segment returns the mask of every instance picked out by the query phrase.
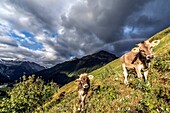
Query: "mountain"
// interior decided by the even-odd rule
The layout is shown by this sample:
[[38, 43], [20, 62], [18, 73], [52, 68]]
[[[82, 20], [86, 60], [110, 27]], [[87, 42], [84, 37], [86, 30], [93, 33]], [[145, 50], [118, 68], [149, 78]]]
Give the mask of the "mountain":
[[45, 69], [44, 67], [37, 64], [33, 62], [23, 61], [6, 60], [5, 60], [0, 60], [0, 83], [13, 82], [16, 80], [17, 80], [22, 76], [25, 74], [28, 75], [35, 72]]
[[51, 81], [52, 80], [58, 84], [62, 86], [63, 85], [75, 79], [78, 75], [78, 74], [86, 72], [88, 73], [116, 59], [117, 57], [115, 55], [102, 50], [103, 51], [100, 51], [91, 55], [88, 55], [83, 57], [79, 59], [80, 58], [75, 58], [71, 60], [58, 64], [51, 68], [43, 70], [39, 72], [35, 73], [35, 75], [40, 76], [42, 76], [43, 79], [47, 81]]
[[[98, 69], [90, 73], [90, 74], [94, 75], [94, 79], [91, 82], [91, 86], [86, 103], [85, 108], [85, 112], [90, 113], [169, 113], [170, 111], [170, 54], [170, 27], [156, 34], [149, 39], [147, 39], [151, 42], [158, 39], [160, 40], [160, 44], [152, 49], [156, 57], [151, 61], [151, 67], [149, 70], [148, 81], [146, 82], [137, 78], [135, 73], [130, 73], [128, 77], [129, 85], [125, 85], [123, 82], [123, 72], [121, 67], [121, 63], [119, 59], [117, 59]], [[78, 100], [77, 85], [74, 81], [65, 85], [59, 89], [50, 101], [44, 104], [40, 112], [57, 113], [63, 113], [61, 112], [70, 113], [75, 113], [77, 109], [78, 105]], [[61, 95], [64, 94], [61, 99]]]

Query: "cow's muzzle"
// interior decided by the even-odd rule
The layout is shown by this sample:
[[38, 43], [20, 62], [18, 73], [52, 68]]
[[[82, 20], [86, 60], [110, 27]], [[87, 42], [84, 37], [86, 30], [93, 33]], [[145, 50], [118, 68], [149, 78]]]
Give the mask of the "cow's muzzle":
[[89, 85], [88, 84], [84, 84], [83, 87], [85, 89], [89, 88]]
[[146, 58], [148, 60], [155, 58], [154, 57], [154, 55], [152, 53], [151, 55], [147, 55]]

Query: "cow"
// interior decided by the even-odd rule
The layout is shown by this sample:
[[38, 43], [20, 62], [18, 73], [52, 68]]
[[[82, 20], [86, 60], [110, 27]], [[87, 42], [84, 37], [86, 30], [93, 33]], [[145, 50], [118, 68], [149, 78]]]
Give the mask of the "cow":
[[136, 71], [137, 75], [139, 79], [143, 78], [143, 74], [142, 76], [141, 71], [145, 72], [144, 73], [144, 80], [147, 81], [148, 69], [150, 66], [150, 62], [152, 58], [153, 60], [154, 56], [154, 55], [152, 51], [152, 48], [156, 46], [160, 43], [160, 40], [155, 40], [150, 43], [147, 39], [147, 41], [142, 42], [138, 44], [137, 43], [137, 47], [135, 47], [129, 52], [120, 57], [120, 61], [122, 62], [122, 66], [124, 77], [124, 84], [126, 84], [127, 86], [128, 82], [127, 78], [128, 76], [128, 72], [127, 70], [131, 69]]
[[80, 74], [79, 78], [75, 81], [78, 82], [78, 93], [79, 103], [78, 110], [79, 112], [83, 111], [84, 105], [85, 107], [85, 102], [88, 92], [90, 88], [90, 79], [93, 79], [94, 76], [93, 75], [89, 75], [86, 73], [82, 73], [84, 74]]

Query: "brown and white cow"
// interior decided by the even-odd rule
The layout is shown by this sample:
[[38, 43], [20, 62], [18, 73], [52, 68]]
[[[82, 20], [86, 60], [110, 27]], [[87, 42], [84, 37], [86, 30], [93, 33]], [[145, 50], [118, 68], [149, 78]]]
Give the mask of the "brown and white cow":
[[150, 60], [154, 58], [154, 55], [152, 51], [152, 48], [160, 43], [160, 40], [155, 40], [150, 43], [149, 41], [145, 41], [141, 43], [137, 44], [138, 47], [133, 48], [131, 51], [123, 55], [120, 59], [120, 60], [122, 63], [123, 72], [124, 76], [124, 84], [128, 84], [128, 82], [127, 78], [128, 74], [127, 70], [130, 69], [134, 69], [136, 71], [138, 78], [142, 78], [143, 77], [141, 73], [142, 70], [144, 73], [144, 77], [145, 81], [147, 81], [148, 69], [150, 65]]
[[93, 75], [89, 75], [85, 73], [83, 73], [83, 75], [82, 73], [76, 81], [77, 83], [78, 81], [78, 90], [79, 104], [78, 111], [81, 111], [79, 112], [83, 111], [83, 110], [85, 103], [86, 98], [89, 90], [90, 88], [90, 79], [93, 79]]

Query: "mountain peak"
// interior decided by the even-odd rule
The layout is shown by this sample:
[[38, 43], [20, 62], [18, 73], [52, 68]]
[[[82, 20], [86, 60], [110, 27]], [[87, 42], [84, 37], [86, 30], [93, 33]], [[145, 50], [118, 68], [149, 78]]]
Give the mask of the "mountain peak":
[[110, 53], [104, 50], [100, 50], [100, 51], [96, 53], [105, 53], [107, 54]]
[[91, 55], [110, 55], [115, 57], [117, 56], [104, 50], [101, 50]]

